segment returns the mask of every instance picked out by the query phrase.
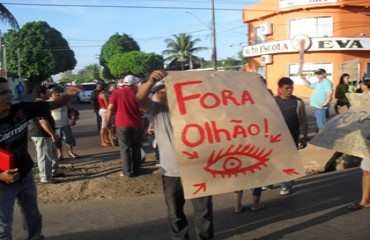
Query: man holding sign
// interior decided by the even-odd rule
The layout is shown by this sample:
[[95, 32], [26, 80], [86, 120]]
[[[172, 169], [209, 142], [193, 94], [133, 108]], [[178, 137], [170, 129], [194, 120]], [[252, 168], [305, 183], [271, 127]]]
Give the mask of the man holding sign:
[[[153, 125], [156, 130], [156, 138], [158, 143], [161, 159], [161, 166], [160, 171], [162, 175], [162, 181], [165, 200], [167, 206], [172, 238], [175, 239], [189, 239], [188, 225], [184, 211], [185, 198], [174, 146], [173, 134], [168, 105], [165, 84], [161, 81], [167, 74], [162, 71], [154, 71], [150, 76], [149, 80], [141, 86], [136, 96], [139, 103], [141, 105], [142, 111], [146, 112]], [[194, 210], [194, 216], [195, 218], [197, 239], [213, 239], [214, 234], [213, 227], [212, 196], [208, 196], [191, 199]], [[160, 102], [153, 102], [148, 97], [152, 89]]]

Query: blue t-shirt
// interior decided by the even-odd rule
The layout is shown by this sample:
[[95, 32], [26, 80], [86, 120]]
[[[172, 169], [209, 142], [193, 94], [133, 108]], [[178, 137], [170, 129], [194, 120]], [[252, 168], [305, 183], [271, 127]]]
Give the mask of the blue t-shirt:
[[310, 106], [317, 108], [323, 108], [327, 109], [329, 106], [329, 104], [324, 107], [321, 106], [321, 104], [325, 102], [328, 94], [334, 93], [333, 92], [333, 85], [331, 81], [329, 79], [325, 78], [321, 80], [311, 84], [310, 87], [314, 89], [314, 91], [311, 96], [310, 99]]

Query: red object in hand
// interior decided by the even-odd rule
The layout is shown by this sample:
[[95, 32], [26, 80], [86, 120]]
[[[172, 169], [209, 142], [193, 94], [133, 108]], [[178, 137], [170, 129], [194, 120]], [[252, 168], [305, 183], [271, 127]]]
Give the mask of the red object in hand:
[[6, 171], [14, 168], [14, 155], [11, 153], [5, 150], [0, 148], [0, 171]]

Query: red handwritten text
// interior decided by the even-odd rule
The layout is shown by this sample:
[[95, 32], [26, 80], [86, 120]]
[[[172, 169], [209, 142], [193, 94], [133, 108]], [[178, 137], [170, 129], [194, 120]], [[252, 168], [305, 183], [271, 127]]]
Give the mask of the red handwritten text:
[[[219, 127], [215, 121], [206, 122], [204, 125], [194, 123], [186, 125], [183, 130], [181, 135], [181, 139], [184, 144], [190, 147], [196, 147], [203, 144], [204, 142], [208, 142], [210, 144], [223, 141], [229, 141], [233, 139], [242, 138], [246, 138], [250, 136], [256, 136], [260, 134], [265, 133], [264, 128], [255, 123], [244, 125], [242, 120], [229, 120], [233, 125], [230, 130], [225, 128]], [[278, 134], [278, 139], [272, 135], [268, 135], [265, 137], [270, 137], [271, 139], [270, 143], [279, 142], [281, 134]], [[277, 141], [272, 141], [274, 139]]]
[[195, 81], [191, 81], [178, 83], [174, 84], [174, 90], [176, 95], [178, 107], [180, 115], [184, 115], [187, 114], [186, 102], [190, 102], [187, 104], [192, 104], [196, 101], [195, 103], [200, 105], [203, 109], [211, 109], [220, 107], [221, 105], [226, 106], [231, 105], [240, 106], [248, 104], [246, 103], [255, 104], [255, 103], [249, 91], [245, 90], [240, 93], [240, 96], [236, 96], [232, 90], [225, 89], [217, 93], [213, 92], [199, 93], [193, 93], [186, 95], [185, 94], [184, 88], [191, 86], [192, 88], [192, 92], [194, 92], [195, 86], [204, 83], [200, 79]]

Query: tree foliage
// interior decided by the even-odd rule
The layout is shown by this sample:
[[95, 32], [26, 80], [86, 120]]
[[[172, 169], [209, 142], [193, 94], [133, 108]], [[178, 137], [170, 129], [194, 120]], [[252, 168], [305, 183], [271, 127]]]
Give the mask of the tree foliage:
[[105, 66], [103, 67], [108, 67], [111, 58], [116, 55], [132, 51], [140, 51], [140, 48], [136, 41], [131, 37], [129, 35], [125, 34], [119, 35], [121, 34], [115, 33], [117, 34], [112, 35], [108, 40], [102, 47], [100, 57], [100, 65]]
[[19, 25], [16, 19], [12, 13], [2, 4], [0, 4], [0, 20], [4, 22], [8, 22], [13, 29], [19, 30]]
[[200, 58], [193, 54], [201, 51], [209, 49], [205, 47], [198, 47], [194, 46], [201, 40], [199, 38], [193, 39], [191, 34], [181, 33], [177, 35], [173, 35], [174, 39], [168, 38], [164, 40], [167, 45], [167, 49], [163, 51], [163, 55], [167, 55], [164, 61], [169, 61], [168, 67], [172, 69], [176, 66], [180, 65], [181, 69], [175, 69], [178, 70], [193, 69], [196, 62], [200, 66]]
[[112, 57], [109, 62], [109, 68], [112, 74], [116, 77], [122, 77], [125, 75], [132, 74], [138, 76], [146, 76], [150, 74], [154, 70], [159, 70], [163, 69], [163, 57], [154, 53], [146, 53], [138, 51], [132, 51], [127, 53], [117, 54]]
[[69, 70], [73, 70], [77, 63], [73, 52], [70, 48], [67, 41], [63, 37], [61, 33], [55, 29], [51, 27], [44, 21], [28, 22], [17, 33], [13, 30], [9, 30], [4, 36], [7, 53], [7, 64], [8, 74], [15, 76], [18, 72], [18, 64], [20, 64], [20, 72], [22, 77], [27, 79], [34, 85], [36, 85], [52, 75]]

